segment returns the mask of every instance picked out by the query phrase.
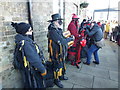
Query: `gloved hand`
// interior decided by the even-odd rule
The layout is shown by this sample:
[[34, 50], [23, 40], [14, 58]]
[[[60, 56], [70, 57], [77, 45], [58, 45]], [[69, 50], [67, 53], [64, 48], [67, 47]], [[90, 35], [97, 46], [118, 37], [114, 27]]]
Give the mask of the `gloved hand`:
[[46, 80], [46, 76], [48, 75], [44, 75], [43, 77], [42, 75], [43, 80]]
[[46, 79], [47, 71], [46, 69], [44, 73], [41, 73], [41, 76], [44, 78], [42, 79]]

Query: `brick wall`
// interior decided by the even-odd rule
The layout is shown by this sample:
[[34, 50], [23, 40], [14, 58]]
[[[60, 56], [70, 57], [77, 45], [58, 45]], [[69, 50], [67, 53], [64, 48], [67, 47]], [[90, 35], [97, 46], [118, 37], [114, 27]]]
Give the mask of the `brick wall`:
[[10, 24], [11, 21], [17, 22], [22, 21], [27, 22], [27, 14], [26, 3], [22, 2], [0, 2], [0, 8], [1, 6], [0, 11], [0, 76], [2, 79], [2, 81], [0, 81], [0, 86], [2, 82], [2, 86], [3, 88], [6, 87], [6, 88], [13, 87], [20, 87], [22, 86], [20, 82], [21, 82], [20, 79], [21, 81], [20, 77], [21, 78], [18, 72], [19, 71], [14, 70], [13, 66], [12, 65], [13, 58], [14, 44], [14, 37], [16, 33], [15, 31]]
[[[54, 3], [50, 2], [33, 2], [32, 4], [33, 8], [32, 12], [33, 10], [32, 16], [33, 14], [33, 24], [34, 32], [35, 40], [42, 49], [45, 57], [46, 59], [47, 61], [48, 59], [48, 42], [47, 38], [48, 28], [47, 28], [49, 24], [47, 21], [51, 19], [51, 14], [53, 13], [52, 4]], [[50, 8], [51, 6], [51, 10]]]
[[[72, 19], [72, 14], [74, 13], [80, 16], [79, 14], [80, 8], [79, 9], [80, 1], [81, 0], [73, 0], [75, 1], [71, 0], [67, 1], [69, 0], [65, 0], [65, 29], [66, 31], [69, 24]], [[78, 7], [78, 8], [75, 6], [76, 4]]]
[[[0, 21], [0, 54], [0, 79], [2, 78], [2, 80], [0, 80], [0, 86], [1, 84], [0, 89], [1, 87], [6, 88], [18, 88], [23, 86], [22, 83], [21, 79], [21, 75], [20, 75], [19, 71], [15, 70], [12, 65], [13, 58], [14, 44], [14, 37], [16, 34], [15, 30], [10, 24], [11, 21], [18, 22], [28, 22], [27, 11], [27, 6], [26, 2], [22, 2], [18, 1], [20, 2], [0, 2]], [[51, 7], [52, 7], [52, 2], [42, 2], [44, 3], [38, 2], [32, 2], [32, 18], [33, 22], [34, 34], [35, 40], [42, 49], [44, 53], [45, 57], [46, 55], [46, 60], [48, 59], [47, 46], [47, 28], [49, 23], [46, 21], [52, 18], [50, 16], [52, 13], [52, 9], [50, 9], [48, 8]], [[49, 7], [47, 7], [45, 6], [49, 6]]]
[[120, 0], [118, 3], [118, 11], [119, 9], [118, 14], [118, 22], [120, 26]]

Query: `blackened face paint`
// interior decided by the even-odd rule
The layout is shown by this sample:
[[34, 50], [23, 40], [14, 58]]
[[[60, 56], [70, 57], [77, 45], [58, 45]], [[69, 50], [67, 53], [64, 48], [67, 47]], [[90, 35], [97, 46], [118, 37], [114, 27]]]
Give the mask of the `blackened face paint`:
[[62, 23], [62, 20], [60, 20], [58, 21], [59, 25], [62, 25], [63, 21]]

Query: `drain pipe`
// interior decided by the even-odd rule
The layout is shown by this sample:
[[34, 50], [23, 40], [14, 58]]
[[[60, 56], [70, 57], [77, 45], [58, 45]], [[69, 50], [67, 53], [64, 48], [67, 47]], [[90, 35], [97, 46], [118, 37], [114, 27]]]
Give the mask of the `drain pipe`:
[[[31, 15], [32, 17], [32, 0], [28, 0], [27, 3], [28, 15], [28, 21], [31, 26], [32, 30], [33, 29], [33, 25]], [[32, 34], [32, 38], [34, 41], [34, 34]]]

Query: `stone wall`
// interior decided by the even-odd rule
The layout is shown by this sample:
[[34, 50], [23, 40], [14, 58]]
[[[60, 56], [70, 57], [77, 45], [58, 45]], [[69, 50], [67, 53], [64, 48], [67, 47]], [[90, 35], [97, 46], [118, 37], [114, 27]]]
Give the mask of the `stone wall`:
[[118, 11], [119, 9], [118, 14], [118, 22], [120, 26], [120, 2], [119, 0], [118, 7]]
[[[18, 71], [14, 69], [12, 64], [13, 60], [14, 42], [14, 37], [16, 34], [15, 29], [10, 25], [11, 23], [11, 21], [16, 22], [24, 22], [28, 23], [28, 18], [27, 5], [26, 1], [28, 0], [22, 0], [22, 3], [21, 0], [17, 0], [17, 2], [16, 2], [13, 0], [11, 1], [13, 2], [4, 1], [0, 2], [0, 89], [3, 88], [19, 88], [23, 87], [22, 82], [21, 76], [19, 72], [20, 71]], [[34, 1], [30, 4], [32, 5], [31, 11], [33, 26], [34, 34], [34, 38], [37, 43], [42, 49], [46, 60], [48, 60], [48, 50], [47, 33], [48, 32], [47, 28], [49, 24], [47, 21], [51, 19], [51, 16], [54, 12], [53, 8], [55, 4], [53, 6], [53, 0], [45, 0], [47, 1], [41, 0], [32, 0]], [[63, 11], [65, 10], [65, 13], [63, 13], [65, 18], [65, 30], [67, 30], [67, 27], [71, 20], [72, 16], [73, 13], [77, 14], [75, 4], [79, 5], [79, 0], [62, 0], [65, 5], [66, 6], [61, 9], [65, 9]]]
[[1, 83], [0, 81], [0, 86], [2, 82], [2, 86], [1, 87], [5, 88], [5, 87], [7, 88], [12, 87], [16, 88], [14, 87], [20, 87], [22, 86], [20, 82], [21, 82], [20, 79], [21, 81], [20, 77], [21, 78], [18, 72], [19, 71], [14, 70], [13, 66], [12, 65], [13, 58], [14, 44], [14, 37], [16, 33], [14, 28], [10, 25], [11, 23], [11, 21], [18, 22], [22, 22], [20, 21], [27, 22], [27, 12], [26, 3], [24, 2], [0, 2], [0, 8], [1, 6], [0, 11], [0, 76], [2, 79]]
[[44, 55], [46, 59], [47, 61], [48, 59], [48, 42], [47, 38], [48, 28], [49, 23], [47, 21], [51, 19], [51, 15], [53, 11], [54, 10], [49, 8], [51, 7], [52, 9], [52, 2], [34, 2], [32, 3], [33, 7], [32, 10], [33, 14], [32, 12], [33, 20], [32, 18], [33, 22], [34, 34], [35, 40], [40, 47], [42, 48]]
[[[79, 15], [79, 11], [80, 7], [79, 9], [80, 1], [81, 0], [73, 0], [75, 1], [71, 0], [67, 1], [69, 0], [65, 0], [65, 9], [64, 7], [65, 11], [65, 14], [64, 12], [65, 18], [65, 27], [64, 27], [66, 31], [67, 29], [67, 28], [72, 19], [72, 15], [73, 13], [79, 16], [81, 15]], [[76, 7], [77, 4], [78, 7]]]
[[[18, 1], [20, 2], [0, 2], [0, 37], [0, 78], [2, 78], [2, 80], [0, 80], [0, 88], [18, 88], [23, 86], [22, 83], [21, 75], [20, 75], [19, 71], [18, 71], [14, 69], [12, 64], [13, 60], [14, 42], [14, 37], [16, 34], [15, 29], [10, 25], [11, 23], [11, 21], [18, 22], [28, 22], [28, 15], [27, 8], [27, 4], [26, 2], [22, 2]], [[46, 21], [52, 18], [50, 16], [52, 13], [52, 2], [32, 2], [32, 19], [33, 23], [34, 35], [35, 40], [42, 49], [44, 53], [46, 60], [48, 59], [47, 46], [47, 28], [49, 23]], [[51, 10], [50, 8], [51, 6]]]

